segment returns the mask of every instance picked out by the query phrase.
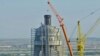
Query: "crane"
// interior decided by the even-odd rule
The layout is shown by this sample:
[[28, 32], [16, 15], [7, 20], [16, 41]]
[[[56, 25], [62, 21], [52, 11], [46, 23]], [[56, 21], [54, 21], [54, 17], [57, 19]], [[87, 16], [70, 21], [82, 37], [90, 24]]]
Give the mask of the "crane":
[[100, 18], [98, 18], [94, 24], [89, 30], [86, 34], [83, 34], [81, 30], [80, 23], [80, 21], [78, 21], [78, 31], [77, 42], [77, 46], [78, 56], [84, 56], [84, 51], [85, 47], [86, 37], [92, 33], [93, 33], [94, 29], [95, 31], [96, 25], [97, 27], [100, 23]]
[[72, 46], [68, 37], [65, 27], [63, 19], [57, 12], [56, 10], [51, 3], [50, 0], [48, 0], [48, 4], [54, 14], [57, 18], [59, 22], [60, 26], [62, 29], [66, 42], [67, 45], [70, 53], [70, 56], [73, 56], [73, 53]]
[[78, 24], [78, 30], [77, 34], [78, 32], [77, 37], [77, 50], [78, 52], [77, 51], [78, 56], [84, 56], [84, 47], [85, 41], [85, 37], [82, 36], [84, 36], [81, 30], [80, 23], [80, 22], [79, 20], [77, 26]]

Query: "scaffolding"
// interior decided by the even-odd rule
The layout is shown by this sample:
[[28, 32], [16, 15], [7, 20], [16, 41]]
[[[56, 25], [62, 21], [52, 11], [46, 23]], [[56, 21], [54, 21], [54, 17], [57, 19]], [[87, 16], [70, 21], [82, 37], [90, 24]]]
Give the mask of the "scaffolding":
[[53, 26], [49, 26], [43, 25], [45, 26], [40, 26], [40, 27], [36, 29], [34, 28], [31, 29], [31, 55], [34, 56], [63, 56], [62, 53], [62, 42], [60, 38], [61, 37], [59, 29]]

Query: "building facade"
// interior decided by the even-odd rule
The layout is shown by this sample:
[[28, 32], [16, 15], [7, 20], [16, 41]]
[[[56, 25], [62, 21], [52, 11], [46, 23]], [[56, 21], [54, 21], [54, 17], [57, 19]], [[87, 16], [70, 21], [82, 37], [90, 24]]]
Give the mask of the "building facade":
[[45, 20], [43, 21], [45, 21], [43, 25], [42, 23], [40, 27], [36, 29], [32, 29], [31, 31], [32, 43], [32, 52], [33, 50], [32, 55], [35, 56], [63, 56], [62, 51], [62, 47], [61, 34], [59, 28], [55, 28], [57, 27], [51, 25], [51, 15], [45, 15], [44, 18]]

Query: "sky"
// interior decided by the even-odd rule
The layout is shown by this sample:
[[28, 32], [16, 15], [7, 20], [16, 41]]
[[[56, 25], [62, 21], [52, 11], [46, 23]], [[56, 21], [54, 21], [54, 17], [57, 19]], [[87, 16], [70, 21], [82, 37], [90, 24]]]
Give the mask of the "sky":
[[[30, 38], [31, 36], [31, 34], [30, 29], [33, 28], [37, 28], [42, 24], [40, 23], [44, 23], [44, 16], [45, 14], [49, 14], [52, 15], [52, 25], [54, 26], [58, 26], [56, 27], [60, 28], [59, 25], [59, 24], [55, 16], [54, 16], [47, 3], [47, 0], [0, 0], [0, 38]], [[66, 25], [67, 32], [69, 36], [72, 35], [73, 29], [76, 28], [77, 22], [79, 19], [81, 22], [81, 27], [84, 34], [88, 32], [88, 31], [92, 26], [99, 17], [100, 19], [100, 10], [99, 12], [100, 6], [100, 0], [51, 0], [51, 2], [59, 13], [64, 19], [65, 27]], [[93, 33], [88, 36], [89, 37], [100, 37], [100, 25], [98, 26], [94, 29]], [[95, 12], [94, 14], [90, 15], [91, 12]], [[76, 35], [76, 31], [73, 35], [73, 36]], [[87, 16], [89, 17], [86, 17]], [[85, 17], [87, 18], [84, 18]], [[81, 19], [83, 20], [80, 20]]]

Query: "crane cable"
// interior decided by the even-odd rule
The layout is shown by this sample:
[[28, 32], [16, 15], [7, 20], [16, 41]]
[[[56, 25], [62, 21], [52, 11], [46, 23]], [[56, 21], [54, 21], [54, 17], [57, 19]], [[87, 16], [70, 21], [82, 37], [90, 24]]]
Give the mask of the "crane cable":
[[[81, 21], [86, 19], [90, 16], [91, 16], [97, 12], [100, 11], [100, 8], [99, 8], [95, 10], [86, 16], [78, 20]], [[75, 32], [73, 31], [76, 31], [77, 26], [76, 28], [77, 23], [71, 33], [70, 37], [72, 38]], [[86, 35], [88, 35], [87, 33]]]
[[97, 9], [90, 13], [86, 16], [80, 19], [80, 21], [87, 19], [88, 17], [94, 14], [99, 11], [100, 11], [100, 8]]
[[100, 18], [98, 18], [94, 24], [89, 30], [87, 33], [86, 35], [85, 33], [85, 37], [91, 34], [92, 34], [92, 33], [96, 27], [97, 26], [100, 24]]
[[72, 30], [70, 37], [71, 39], [76, 31], [77, 26], [75, 24], [75, 26]]

